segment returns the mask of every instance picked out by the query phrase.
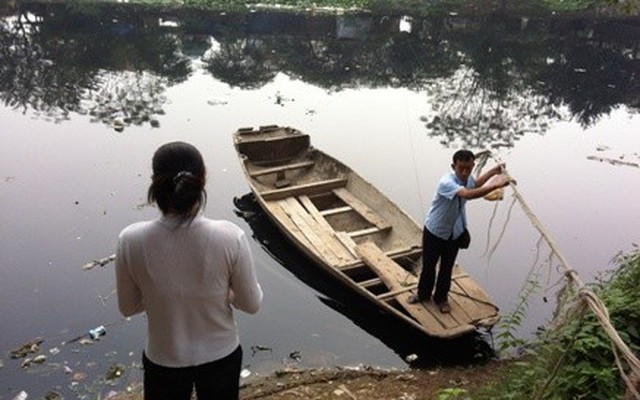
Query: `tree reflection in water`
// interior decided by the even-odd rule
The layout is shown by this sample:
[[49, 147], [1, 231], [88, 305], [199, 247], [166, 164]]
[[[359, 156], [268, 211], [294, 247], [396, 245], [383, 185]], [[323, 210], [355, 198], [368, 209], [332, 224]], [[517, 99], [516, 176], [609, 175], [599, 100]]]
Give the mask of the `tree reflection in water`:
[[[405, 88], [426, 94], [423, 120], [427, 135], [438, 138], [445, 146], [460, 145], [477, 148], [510, 146], [527, 133], [543, 134], [552, 122], [574, 118], [586, 127], [621, 105], [636, 111], [640, 108], [638, 68], [640, 53], [638, 19], [610, 20], [564, 17], [540, 18], [511, 15], [506, 11], [480, 16], [454, 16], [406, 17], [368, 14], [318, 15], [267, 12], [225, 13], [173, 9], [170, 14], [140, 6], [113, 4], [75, 6], [35, 2], [17, 5], [16, 15], [0, 19], [0, 98], [7, 105], [57, 121], [68, 119], [70, 113], [89, 115], [97, 122], [159, 126], [167, 89], [188, 79], [193, 69], [202, 66], [217, 80], [241, 89], [257, 89], [272, 81], [279, 72], [332, 92], [353, 88]], [[161, 24], [167, 18], [176, 23]]]

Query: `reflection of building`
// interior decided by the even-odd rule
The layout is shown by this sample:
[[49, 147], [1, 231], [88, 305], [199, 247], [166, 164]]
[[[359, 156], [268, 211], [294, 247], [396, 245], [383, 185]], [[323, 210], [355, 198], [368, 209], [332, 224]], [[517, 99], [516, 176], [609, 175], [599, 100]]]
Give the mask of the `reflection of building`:
[[372, 25], [372, 21], [370, 16], [341, 15], [337, 17], [336, 24], [336, 36], [340, 39], [365, 39], [371, 31]]
[[376, 33], [396, 33], [398, 32], [411, 33], [412, 28], [413, 18], [409, 16], [403, 16], [399, 17], [391, 16], [386, 16], [378, 17], [370, 15], [340, 15], [336, 17], [336, 37], [339, 39], [351, 39], [364, 40], [370, 35]]

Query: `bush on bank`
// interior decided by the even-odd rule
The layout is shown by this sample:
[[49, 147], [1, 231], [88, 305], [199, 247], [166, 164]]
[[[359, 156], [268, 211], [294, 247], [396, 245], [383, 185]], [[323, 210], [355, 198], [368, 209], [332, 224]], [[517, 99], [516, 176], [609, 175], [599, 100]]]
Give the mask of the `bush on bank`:
[[[539, 334], [536, 343], [526, 350], [526, 355], [503, 380], [487, 388], [478, 398], [523, 399], [622, 399], [626, 389], [616, 364], [612, 343], [590, 310], [586, 309], [583, 313], [575, 314], [558, 327]], [[609, 311], [609, 318], [621, 337], [636, 355], [640, 354], [640, 251], [637, 250], [629, 254], [619, 256], [614, 260], [618, 268], [608, 272], [591, 287], [604, 303]], [[568, 300], [576, 302], [575, 292]]]

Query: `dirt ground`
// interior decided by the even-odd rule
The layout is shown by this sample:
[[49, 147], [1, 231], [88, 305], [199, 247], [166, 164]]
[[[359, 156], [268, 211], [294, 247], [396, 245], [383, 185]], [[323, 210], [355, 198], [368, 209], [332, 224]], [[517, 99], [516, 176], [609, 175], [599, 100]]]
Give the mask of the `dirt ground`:
[[[369, 369], [342, 369], [338, 368], [306, 370], [289, 369], [279, 370], [269, 376], [250, 380], [242, 386], [240, 398], [244, 400], [260, 399], [265, 400], [285, 399], [314, 400], [324, 399], [351, 400], [436, 400], [441, 390], [458, 388], [463, 389], [473, 398], [474, 391], [490, 382], [496, 381], [511, 363], [500, 361], [492, 361], [480, 366], [428, 369], [387, 370]], [[113, 396], [111, 400], [142, 400], [142, 396], [138, 394]]]

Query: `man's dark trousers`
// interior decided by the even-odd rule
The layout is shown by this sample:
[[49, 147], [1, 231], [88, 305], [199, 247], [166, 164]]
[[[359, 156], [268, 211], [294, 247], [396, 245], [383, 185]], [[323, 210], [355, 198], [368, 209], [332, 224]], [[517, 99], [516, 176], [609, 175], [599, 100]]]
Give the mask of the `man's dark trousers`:
[[[418, 287], [418, 297], [422, 300], [429, 300], [435, 283], [436, 289], [433, 298], [434, 302], [438, 304], [446, 301], [451, 284], [452, 270], [459, 250], [455, 242], [451, 237], [447, 240], [442, 239], [434, 235], [424, 226], [423, 233], [423, 267], [420, 277]], [[440, 265], [437, 276], [437, 283], [436, 280], [436, 266], [440, 259]]]

